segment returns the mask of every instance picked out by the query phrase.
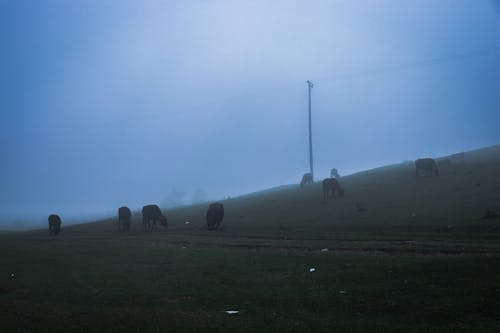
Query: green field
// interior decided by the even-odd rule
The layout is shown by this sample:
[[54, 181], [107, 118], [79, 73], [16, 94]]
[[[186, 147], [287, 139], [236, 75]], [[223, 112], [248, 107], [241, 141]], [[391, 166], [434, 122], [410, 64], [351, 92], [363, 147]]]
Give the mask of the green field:
[[[500, 332], [500, 218], [483, 219], [486, 209], [500, 214], [500, 145], [451, 157], [452, 163], [441, 167], [439, 177], [416, 178], [413, 164], [393, 165], [344, 177], [340, 181], [346, 191], [345, 197], [323, 201], [320, 183], [301, 189], [296, 184], [224, 201], [226, 216], [221, 230], [208, 231], [204, 228], [206, 205], [183, 207], [165, 212], [169, 222], [169, 230], [144, 231], [136, 214], [130, 233], [117, 232], [112, 219], [65, 227], [59, 236], [49, 236], [46, 230], [0, 233], [0, 332], [96, 332], [333, 332]], [[238, 314], [227, 314], [225, 310], [239, 310]]]

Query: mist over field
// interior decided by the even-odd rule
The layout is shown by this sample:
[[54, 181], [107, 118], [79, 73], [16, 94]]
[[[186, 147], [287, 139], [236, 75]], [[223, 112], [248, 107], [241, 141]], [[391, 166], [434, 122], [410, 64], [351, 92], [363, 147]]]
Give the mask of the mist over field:
[[336, 167], [341, 175], [422, 157], [436, 157], [500, 143], [500, 7], [498, 1], [254, 1], [0, 1], [0, 161], [0, 229], [45, 225], [48, 214], [59, 213], [66, 224], [115, 214], [118, 206], [126, 205], [135, 210], [150, 202], [165, 207], [222, 199], [287, 184], [296, 184], [309, 169], [306, 80], [313, 81], [312, 98], [313, 149], [316, 181], [328, 176], [331, 168]]

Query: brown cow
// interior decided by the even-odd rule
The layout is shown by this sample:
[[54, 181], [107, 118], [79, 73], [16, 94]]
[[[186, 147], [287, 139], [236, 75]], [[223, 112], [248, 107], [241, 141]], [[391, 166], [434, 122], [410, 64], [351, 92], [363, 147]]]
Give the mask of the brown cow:
[[[337, 191], [338, 195], [342, 197], [344, 194], [344, 190], [340, 185], [340, 184], [337, 179], [333, 178], [327, 178], [323, 180], [322, 185], [323, 190], [324, 200], [328, 200], [327, 199], [334, 196]], [[330, 195], [331, 192], [331, 197]]]
[[313, 178], [311, 173], [305, 173], [302, 178], [301, 182], [300, 183], [301, 188], [305, 186], [307, 184], [313, 184]]

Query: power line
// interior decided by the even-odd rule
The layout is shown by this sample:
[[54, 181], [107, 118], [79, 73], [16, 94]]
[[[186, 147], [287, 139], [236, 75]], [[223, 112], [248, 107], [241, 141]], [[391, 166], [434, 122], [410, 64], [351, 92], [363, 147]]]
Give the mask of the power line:
[[444, 63], [471, 58], [490, 55], [496, 53], [500, 53], [500, 48], [493, 49], [489, 49], [473, 51], [473, 52], [462, 53], [426, 59], [413, 62], [391, 65], [382, 66], [369, 69], [338, 74], [331, 76], [319, 78], [315, 79], [323, 82], [347, 78], [351, 78], [361, 76], [375, 75], [399, 71], [410, 70], [414, 68], [436, 65], [437, 64]]
[[[493, 48], [453, 54], [405, 63], [375, 67], [370, 69], [341, 73], [323, 77], [318, 77], [314, 80], [324, 83], [345, 79], [374, 75], [379, 75], [393, 72], [409, 70], [420, 67], [430, 66], [467, 59], [492, 55], [500, 53], [500, 48]], [[218, 98], [187, 107], [171, 106], [185, 116], [193, 113], [198, 110], [204, 110], [216, 107], [223, 103], [230, 103], [238, 100], [242, 98], [259, 97], [274, 95], [281, 91], [289, 91], [290, 88], [297, 87], [297, 83], [280, 84], [276, 85], [268, 92], [252, 92], [244, 94], [238, 94], [230, 97]], [[155, 111], [149, 111], [137, 113], [130, 113], [125, 116], [120, 117], [121, 119], [117, 122], [127, 122], [134, 123], [140, 120], [151, 119], [163, 115], [162, 111], [159, 109]], [[109, 119], [110, 124], [116, 123], [117, 119]]]

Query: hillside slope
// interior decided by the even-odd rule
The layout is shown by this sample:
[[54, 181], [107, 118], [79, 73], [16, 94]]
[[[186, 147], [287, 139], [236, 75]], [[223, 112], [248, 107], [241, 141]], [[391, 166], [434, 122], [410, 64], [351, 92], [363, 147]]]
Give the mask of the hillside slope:
[[[302, 189], [297, 185], [290, 185], [222, 201], [225, 206], [226, 215], [222, 230], [216, 231], [220, 234], [230, 234], [255, 235], [280, 233], [293, 234], [303, 233], [318, 236], [343, 230], [377, 230], [381, 228], [394, 228], [412, 230], [431, 230], [464, 227], [472, 228], [499, 224], [498, 219], [486, 220], [482, 218], [486, 209], [500, 213], [500, 145], [450, 156], [451, 164], [440, 166], [440, 175], [436, 177], [426, 177], [416, 178], [413, 163], [391, 165], [343, 177], [339, 180], [347, 192], [343, 198], [336, 197], [325, 202], [322, 195], [321, 181]], [[205, 216], [207, 204], [182, 207], [164, 211], [169, 220], [169, 233], [191, 233], [204, 232]], [[85, 231], [114, 230], [113, 220], [107, 220], [99, 222], [68, 227], [68, 231]], [[137, 212], [132, 227], [134, 231], [141, 230], [140, 217]]]
[[[413, 165], [393, 165], [341, 178], [347, 196], [324, 202], [319, 182], [301, 190], [298, 185], [286, 186], [225, 201], [226, 215], [222, 229], [206, 231], [204, 217], [206, 205], [189, 206], [166, 211], [170, 226], [167, 230], [144, 231], [137, 213], [130, 232], [116, 232], [112, 219], [67, 227], [59, 236], [49, 235], [46, 230], [0, 234], [0, 253], [6, 253], [0, 266], [0, 309], [2, 316], [0, 332], [156, 332], [168, 330], [181, 332], [497, 332], [500, 325], [500, 218], [482, 219], [486, 208], [500, 213], [499, 178], [500, 147], [496, 146], [455, 157], [450, 165], [442, 167], [440, 176], [416, 179]], [[228, 315], [227, 310], [241, 311], [236, 315]]]

